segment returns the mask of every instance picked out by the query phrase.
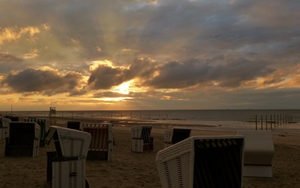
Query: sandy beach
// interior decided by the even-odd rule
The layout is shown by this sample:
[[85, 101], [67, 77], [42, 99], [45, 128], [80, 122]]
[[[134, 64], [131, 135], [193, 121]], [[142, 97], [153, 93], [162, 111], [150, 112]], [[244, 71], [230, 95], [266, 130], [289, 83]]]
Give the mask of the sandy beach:
[[[112, 157], [112, 161], [93, 160], [95, 161], [86, 160], [86, 177], [88, 180], [91, 188], [117, 188], [121, 187], [128, 188], [159, 188], [161, 185], [155, 161], [156, 153], [164, 148], [164, 132], [167, 128], [160, 125], [153, 125], [151, 134], [154, 138], [154, 149], [152, 152], [138, 153], [131, 152], [131, 127], [135, 125], [115, 125], [113, 128], [114, 137], [116, 144], [113, 148]], [[244, 177], [243, 182], [245, 188], [279, 188], [300, 187], [300, 152], [300, 135], [277, 131], [273, 135], [273, 140], [275, 149], [275, 153], [273, 161], [273, 178], [256, 178]], [[19, 187], [38, 188], [50, 188], [51, 184], [46, 181], [47, 165], [47, 157], [46, 152], [55, 151], [53, 141], [49, 146], [40, 148], [38, 157], [4, 157], [5, 139], [0, 140], [0, 188], [15, 188]], [[231, 135], [236, 133], [231, 131], [220, 131], [204, 130], [192, 130], [192, 136], [209, 135]], [[58, 124], [63, 126], [66, 120], [61, 120]]]

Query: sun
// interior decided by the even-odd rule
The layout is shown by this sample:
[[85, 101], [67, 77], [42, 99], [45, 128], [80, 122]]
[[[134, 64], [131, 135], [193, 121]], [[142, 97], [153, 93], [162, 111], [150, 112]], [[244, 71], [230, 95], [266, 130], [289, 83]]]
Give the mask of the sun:
[[125, 95], [129, 94], [129, 90], [131, 83], [131, 81], [126, 81], [128, 82], [125, 82], [121, 84], [114, 89], [116, 93], [117, 92], [121, 94], [127, 94]]

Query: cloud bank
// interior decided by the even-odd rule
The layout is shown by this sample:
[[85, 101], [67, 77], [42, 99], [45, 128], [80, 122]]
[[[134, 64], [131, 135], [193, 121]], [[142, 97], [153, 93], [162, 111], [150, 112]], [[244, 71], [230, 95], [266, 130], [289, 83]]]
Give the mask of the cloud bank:
[[[277, 0], [270, 2], [265, 0], [243, 1], [228, 0], [222, 1], [147, 0], [87, 1], [64, 0], [42, 1], [31, 0], [25, 1], [3, 1], [0, 4], [1, 15], [0, 20], [0, 77], [1, 87], [0, 92], [4, 97], [2, 103], [6, 105], [17, 96], [29, 96], [35, 98], [49, 97], [75, 101], [80, 97], [86, 101], [104, 98], [117, 98], [125, 95], [117, 92], [124, 83], [131, 83], [125, 88], [128, 92], [125, 107], [139, 108], [142, 103], [144, 107], [160, 108], [232, 108], [253, 108], [286, 107], [297, 108], [296, 99], [300, 81], [299, 75], [300, 53], [300, 5], [297, 0], [285, 1]], [[98, 64], [91, 70], [93, 63], [106, 61], [111, 64]], [[210, 105], [208, 101], [215, 103]]]

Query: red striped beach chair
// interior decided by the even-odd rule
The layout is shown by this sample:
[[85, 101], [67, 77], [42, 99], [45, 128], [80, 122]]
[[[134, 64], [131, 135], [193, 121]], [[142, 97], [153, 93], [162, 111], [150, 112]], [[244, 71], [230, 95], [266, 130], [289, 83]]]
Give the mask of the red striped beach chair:
[[92, 138], [89, 149], [87, 159], [92, 160], [104, 160], [111, 161], [112, 157], [113, 143], [113, 135], [112, 124], [110, 123], [82, 123], [81, 126], [81, 130], [90, 133], [92, 136]]
[[132, 127], [131, 132], [132, 130], [132, 151], [135, 152], [153, 151], [153, 137], [151, 137], [151, 134], [152, 126], [143, 125], [141, 126]]
[[165, 132], [164, 136], [165, 142], [164, 146], [165, 148], [177, 143], [187, 138], [189, 138], [191, 133], [191, 129], [180, 127], [173, 127], [175, 128], [167, 129]]
[[31, 122], [23, 122], [11, 121], [9, 124], [9, 135], [6, 139], [5, 152], [5, 156], [28, 156], [33, 157], [38, 156], [39, 152], [40, 136], [40, 127], [37, 123]]
[[244, 141], [243, 136], [234, 136], [203, 137], [205, 136], [190, 137], [184, 140], [166, 148], [158, 152], [156, 156], [156, 162], [161, 182], [163, 188], [243, 188], [242, 182], [243, 174], [242, 176], [243, 158], [243, 149]]

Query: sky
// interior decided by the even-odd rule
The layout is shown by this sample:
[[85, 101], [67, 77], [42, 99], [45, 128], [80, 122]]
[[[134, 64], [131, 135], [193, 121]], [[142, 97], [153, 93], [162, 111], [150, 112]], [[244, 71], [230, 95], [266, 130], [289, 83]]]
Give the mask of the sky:
[[93, 0], [0, 0], [0, 111], [47, 110], [52, 106], [59, 110], [141, 110], [174, 109], [300, 109], [300, 0], [140, 0], [115, 0], [111, 1]]

